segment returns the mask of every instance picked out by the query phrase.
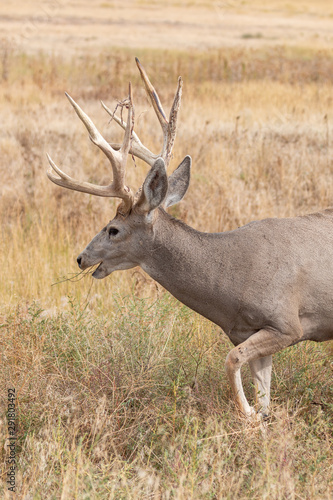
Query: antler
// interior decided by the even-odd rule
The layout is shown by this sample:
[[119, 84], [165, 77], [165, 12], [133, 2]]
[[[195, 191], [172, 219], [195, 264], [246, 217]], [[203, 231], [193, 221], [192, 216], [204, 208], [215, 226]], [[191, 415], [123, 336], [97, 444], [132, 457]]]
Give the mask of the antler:
[[159, 98], [138, 58], [135, 59], [149, 97], [161, 126], [163, 134], [163, 146], [160, 154], [154, 154], [142, 144], [134, 130], [134, 114], [131, 84], [129, 85], [128, 110], [127, 123], [117, 117], [102, 101], [102, 106], [125, 131], [123, 143], [119, 144], [109, 143], [105, 140], [91, 120], [72, 98], [66, 92], [66, 95], [80, 119], [85, 126], [93, 143], [100, 148], [110, 161], [113, 172], [113, 180], [111, 184], [106, 186], [101, 186], [73, 179], [62, 171], [52, 160], [48, 154], [47, 158], [51, 167], [47, 172], [48, 178], [57, 185], [70, 189], [104, 197], [118, 197], [124, 201], [117, 210], [124, 215], [129, 211], [135, 199], [130, 188], [125, 185], [125, 170], [128, 153], [136, 156], [152, 166], [159, 157], [163, 158], [167, 167], [169, 164], [176, 135], [176, 127], [182, 92], [182, 78], [178, 78], [178, 85], [168, 121]]
[[[70, 189], [104, 197], [117, 197], [123, 200], [121, 211], [127, 213], [131, 207], [133, 202], [133, 194], [129, 187], [125, 186], [125, 169], [127, 160], [127, 156], [130, 150], [131, 137], [134, 125], [134, 117], [131, 84], [129, 86], [128, 111], [128, 120], [126, 126], [124, 127], [125, 131], [123, 142], [119, 148], [115, 149], [105, 140], [91, 120], [72, 98], [66, 92], [66, 95], [77, 114], [85, 126], [93, 143], [100, 148], [110, 161], [113, 172], [113, 180], [111, 184], [107, 186], [100, 186], [85, 182], [74, 180], [55, 165], [49, 155], [47, 155], [49, 163], [51, 167], [47, 172], [48, 178], [57, 185]], [[53, 171], [59, 175], [55, 176]]]
[[[167, 167], [170, 161], [173, 147], [176, 135], [177, 119], [181, 101], [182, 89], [182, 80], [180, 76], [178, 79], [178, 84], [172, 107], [170, 111], [169, 120], [167, 119], [161, 103], [157, 93], [150, 81], [145, 71], [138, 58], [135, 59], [147, 92], [148, 96], [151, 101], [156, 114], [161, 126], [163, 134], [163, 146], [160, 154], [154, 154], [142, 144], [137, 134], [133, 132], [129, 153], [141, 159], [152, 166], [158, 157], [162, 157]], [[116, 116], [102, 101], [102, 105], [111, 117], [125, 130], [128, 125]], [[111, 143], [112, 148], [118, 150], [122, 146], [115, 143]]]

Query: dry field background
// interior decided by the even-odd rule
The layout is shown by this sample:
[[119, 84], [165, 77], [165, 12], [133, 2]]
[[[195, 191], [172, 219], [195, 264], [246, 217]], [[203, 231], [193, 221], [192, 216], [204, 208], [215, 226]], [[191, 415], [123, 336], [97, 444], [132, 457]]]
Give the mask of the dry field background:
[[[111, 107], [126, 96], [128, 81], [132, 80], [136, 110], [136, 130], [142, 141], [156, 152], [161, 145], [161, 135], [139, 79], [133, 56], [138, 56], [146, 68], [166, 108], [170, 106], [179, 73], [185, 82], [172, 170], [187, 153], [194, 159], [191, 186], [184, 201], [170, 212], [201, 231], [224, 231], [267, 216], [288, 217], [333, 205], [333, 52], [333, 5], [324, 1], [247, 1], [121, 2], [99, 2], [51, 0], [23, 2], [19, 0], [0, 4], [0, 138], [1, 296], [0, 311], [1, 497], [10, 498], [6, 485], [6, 388], [15, 387], [18, 393], [18, 465], [16, 498], [215, 499], [329, 499], [333, 496], [332, 350], [328, 344], [303, 343], [274, 356], [272, 416], [264, 433], [257, 425], [237, 420], [224, 373], [224, 359], [231, 345], [218, 329], [174, 300], [139, 269], [116, 273], [102, 282], [77, 276], [76, 256], [113, 215], [116, 202], [60, 189], [46, 180], [46, 152], [68, 173], [91, 182], [108, 183], [110, 176], [108, 163], [92, 144], [65, 97], [67, 90], [83, 107], [110, 141], [122, 136], [98, 103], [101, 98]], [[128, 159], [128, 182], [137, 188], [143, 181], [147, 168]], [[246, 392], [252, 391], [248, 371], [244, 373]]]

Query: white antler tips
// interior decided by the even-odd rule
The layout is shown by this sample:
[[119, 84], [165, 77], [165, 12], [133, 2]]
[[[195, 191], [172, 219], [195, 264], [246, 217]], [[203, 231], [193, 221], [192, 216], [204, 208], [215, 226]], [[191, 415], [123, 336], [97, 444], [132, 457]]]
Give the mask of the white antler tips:
[[65, 93], [65, 94], [67, 98], [74, 108], [75, 110], [77, 105], [76, 103], [72, 97], [66, 92]]
[[51, 158], [48, 153], [46, 153], [47, 157], [50, 167], [52, 167], [47, 171], [52, 172], [52, 169], [56, 171], [57, 168], [55, 164]]
[[160, 122], [163, 131], [165, 132], [168, 122], [161, 103], [157, 93], [155, 89], [151, 83], [145, 70], [137, 58], [136, 59], [136, 63], [145, 86], [148, 96], [150, 99], [156, 114]]
[[56, 172], [60, 178], [70, 180], [71, 178], [66, 174], [56, 165], [48, 154], [47, 153], [47, 157], [51, 168], [48, 169], [47, 173], [48, 177], [52, 180], [57, 179], [57, 177], [55, 177], [54, 172]]
[[101, 135], [92, 121], [89, 117], [81, 108], [71, 96], [65, 91], [65, 94], [80, 119], [85, 126], [89, 134], [89, 136], [92, 142], [99, 147], [103, 143], [103, 139]]

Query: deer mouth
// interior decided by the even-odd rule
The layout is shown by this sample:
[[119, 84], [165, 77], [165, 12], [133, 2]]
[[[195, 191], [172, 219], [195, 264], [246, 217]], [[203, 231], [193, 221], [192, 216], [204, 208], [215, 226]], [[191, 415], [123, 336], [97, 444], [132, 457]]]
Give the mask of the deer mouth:
[[101, 261], [95, 270], [92, 274], [92, 278], [93, 277], [97, 279], [99, 279], [103, 276], [99, 276], [99, 275], [102, 270], [103, 261]]

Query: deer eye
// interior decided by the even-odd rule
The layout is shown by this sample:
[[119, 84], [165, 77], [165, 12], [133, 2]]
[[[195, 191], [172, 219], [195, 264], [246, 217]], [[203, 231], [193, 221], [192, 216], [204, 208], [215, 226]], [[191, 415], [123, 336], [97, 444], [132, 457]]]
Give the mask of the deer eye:
[[118, 234], [119, 230], [113, 227], [110, 227], [108, 231], [109, 236], [114, 236]]

